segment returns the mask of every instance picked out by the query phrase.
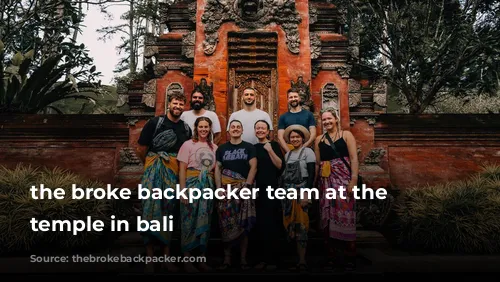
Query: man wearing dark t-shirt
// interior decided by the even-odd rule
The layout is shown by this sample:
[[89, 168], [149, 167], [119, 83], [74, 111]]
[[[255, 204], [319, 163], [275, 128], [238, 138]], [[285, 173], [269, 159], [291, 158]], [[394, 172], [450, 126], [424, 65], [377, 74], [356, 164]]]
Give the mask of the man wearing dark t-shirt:
[[[180, 148], [185, 141], [191, 138], [192, 135], [191, 128], [180, 119], [187, 98], [181, 93], [170, 95], [167, 114], [163, 116], [153, 118], [146, 123], [142, 131], [138, 141], [139, 146], [137, 154], [144, 164], [144, 169], [143, 176], [141, 181], [142, 189], [148, 189], [150, 197], [142, 200], [142, 220], [148, 221], [150, 225], [154, 223], [162, 223], [164, 218], [169, 219], [170, 214], [174, 216], [174, 223], [177, 213], [179, 200], [174, 197], [173, 199], [154, 199], [151, 196], [153, 189], [163, 189], [162, 196], [167, 188], [171, 188], [175, 189], [178, 182], [179, 166], [177, 160], [177, 154]], [[158, 243], [163, 246], [163, 251], [165, 256], [170, 256], [170, 244], [172, 237], [172, 230], [163, 230], [159, 231], [151, 230], [147, 230], [141, 232], [146, 248], [146, 256], [154, 256], [154, 244]], [[171, 262], [165, 262], [166, 268], [172, 272], [176, 272], [180, 269]], [[147, 264], [149, 272], [154, 264]], [[167, 196], [173, 196], [170, 192]]]
[[[242, 188], [252, 188], [257, 170], [256, 148], [250, 143], [242, 140], [243, 126], [241, 122], [237, 120], [232, 120], [229, 125], [229, 133], [232, 139], [218, 147], [216, 153], [217, 167], [216, 165], [215, 178], [216, 186], [228, 189], [229, 184], [231, 189]], [[241, 199], [237, 200], [233, 198], [220, 200], [217, 203], [217, 210], [219, 217], [219, 224], [224, 245], [224, 261], [219, 270], [226, 270], [231, 264], [231, 247], [233, 241], [240, 239], [240, 249], [241, 259], [240, 264], [242, 269], [249, 269], [246, 259], [248, 240], [248, 234], [250, 230], [255, 224], [256, 219], [255, 200], [250, 197], [249, 199]]]
[[311, 138], [305, 142], [304, 147], [309, 147], [315, 139], [316, 135], [316, 122], [314, 116], [311, 111], [302, 108], [301, 103], [301, 98], [297, 90], [292, 88], [288, 90], [287, 94], [289, 106], [289, 111], [285, 113], [279, 117], [278, 126], [278, 140], [285, 153], [290, 151], [290, 148], [286, 142], [283, 135], [286, 128], [291, 125], [301, 125], [308, 129], [310, 133]]

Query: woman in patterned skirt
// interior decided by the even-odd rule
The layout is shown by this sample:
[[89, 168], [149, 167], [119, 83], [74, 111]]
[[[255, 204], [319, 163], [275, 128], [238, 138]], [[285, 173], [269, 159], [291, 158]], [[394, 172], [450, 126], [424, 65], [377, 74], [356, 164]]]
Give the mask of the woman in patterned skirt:
[[[334, 257], [335, 253], [340, 253], [339, 259], [339, 263], [348, 270], [353, 270], [355, 266], [355, 261], [356, 251], [355, 247], [356, 233], [356, 223], [355, 200], [352, 191], [357, 182], [358, 172], [358, 163], [356, 141], [351, 132], [342, 130], [338, 113], [335, 109], [324, 109], [321, 118], [325, 133], [316, 138], [315, 147], [316, 158], [319, 163], [319, 172], [318, 181], [320, 193], [320, 205], [321, 227], [324, 233], [326, 243], [330, 258]], [[326, 189], [334, 189], [336, 197], [333, 199], [326, 199]], [[338, 189], [341, 187], [345, 188], [344, 194]], [[331, 267], [336, 261], [330, 260]]]
[[[200, 190], [201, 195], [204, 189], [215, 189], [214, 171], [215, 167], [215, 152], [218, 146], [212, 143], [210, 132], [211, 132], [212, 121], [206, 117], [199, 117], [195, 122], [194, 127], [193, 138], [183, 143], [179, 151], [177, 158], [179, 162], [179, 184], [181, 188], [196, 189]], [[191, 204], [188, 199], [181, 199], [181, 206], [180, 210], [181, 220], [181, 248], [184, 256], [189, 257], [192, 251], [197, 250], [201, 256], [205, 255], [207, 248], [209, 237], [213, 207], [213, 199], [206, 199], [200, 197], [197, 199], [193, 199]], [[185, 268], [186, 272], [210, 271], [212, 269], [204, 262], [199, 262], [198, 269], [190, 262], [185, 262]]]

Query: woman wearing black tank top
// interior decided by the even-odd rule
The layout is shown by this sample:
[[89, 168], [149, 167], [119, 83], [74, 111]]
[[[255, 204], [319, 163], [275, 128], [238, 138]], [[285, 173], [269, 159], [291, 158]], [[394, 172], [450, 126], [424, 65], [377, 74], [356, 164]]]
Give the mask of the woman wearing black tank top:
[[[321, 227], [324, 233], [326, 246], [329, 253], [329, 262], [330, 266], [337, 265], [348, 270], [353, 270], [355, 266], [355, 261], [356, 253], [355, 249], [356, 231], [356, 224], [355, 201], [352, 191], [357, 182], [358, 172], [358, 164], [356, 142], [351, 132], [342, 130], [336, 109], [324, 109], [321, 118], [325, 133], [317, 137], [315, 143], [315, 153], [319, 168], [317, 179], [320, 192], [320, 205]], [[351, 170], [347, 167], [342, 158], [350, 165]], [[336, 152], [332, 149], [331, 142], [335, 145]], [[341, 186], [344, 190], [340, 190]]]

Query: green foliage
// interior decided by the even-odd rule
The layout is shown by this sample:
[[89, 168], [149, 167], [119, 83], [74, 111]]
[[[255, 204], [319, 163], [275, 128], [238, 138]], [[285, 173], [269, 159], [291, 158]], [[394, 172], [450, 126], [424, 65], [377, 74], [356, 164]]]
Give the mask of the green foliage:
[[[353, 69], [384, 78], [391, 85], [399, 90], [400, 98], [398, 102], [412, 113], [422, 113], [444, 95], [464, 96], [472, 93], [497, 95], [500, 88], [498, 57], [500, 59], [500, 23], [498, 19], [500, 8], [500, 0], [444, 1], [421, 1], [373, 0], [349, 1], [339, 0], [339, 5], [347, 7], [352, 25], [357, 22], [361, 27], [354, 30], [359, 32], [359, 58], [352, 58]], [[350, 31], [352, 36], [357, 33]]]
[[500, 252], [500, 165], [484, 165], [482, 171], [465, 180], [425, 187], [416, 187], [403, 190], [396, 202], [394, 209], [397, 215], [397, 225], [399, 225], [399, 245], [405, 248], [434, 252], [473, 253], [483, 254]]
[[67, 69], [71, 68], [72, 62], [63, 54], [54, 55], [46, 59], [41, 66], [36, 68], [29, 74], [32, 67], [34, 51], [30, 51], [25, 54], [18, 52], [11, 58], [11, 63], [4, 68], [3, 62], [5, 53], [0, 49], [0, 113], [4, 112], [17, 113], [30, 113], [35, 114], [50, 108], [55, 110], [60, 113], [61, 111], [50, 104], [61, 100], [70, 98], [75, 99], [83, 99], [92, 101], [97, 97], [98, 87], [91, 85], [95, 92], [84, 95], [80, 94], [78, 88], [78, 84], [73, 75], [67, 73]]
[[[7, 253], [27, 251], [33, 251], [41, 249], [60, 250], [88, 247], [102, 240], [107, 232], [80, 232], [76, 237], [70, 232], [35, 232], [31, 230], [30, 219], [35, 218], [39, 220], [67, 220], [84, 219], [89, 215], [94, 220], [102, 220], [105, 224], [105, 231], [109, 226], [110, 216], [115, 213], [116, 205], [112, 201], [89, 199], [76, 200], [71, 198], [71, 185], [76, 184], [82, 187], [104, 187], [102, 183], [86, 179], [68, 171], [60, 168], [49, 169], [45, 167], [33, 167], [19, 164], [16, 168], [12, 169], [0, 166], [0, 253]], [[54, 199], [37, 200], [33, 199], [29, 190], [31, 186], [39, 187], [41, 183], [53, 189], [62, 187], [66, 192], [66, 197], [61, 200]]]

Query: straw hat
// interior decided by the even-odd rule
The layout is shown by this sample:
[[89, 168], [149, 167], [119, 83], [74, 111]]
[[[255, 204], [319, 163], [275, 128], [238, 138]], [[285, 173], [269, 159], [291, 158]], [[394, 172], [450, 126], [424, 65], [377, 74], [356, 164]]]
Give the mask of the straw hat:
[[289, 144], [289, 136], [291, 131], [293, 130], [297, 130], [301, 131], [304, 135], [305, 139], [304, 138], [304, 143], [308, 141], [310, 137], [310, 132], [304, 126], [300, 125], [290, 125], [285, 129], [283, 137], [287, 144], [288, 142]]

